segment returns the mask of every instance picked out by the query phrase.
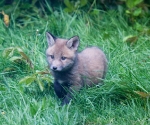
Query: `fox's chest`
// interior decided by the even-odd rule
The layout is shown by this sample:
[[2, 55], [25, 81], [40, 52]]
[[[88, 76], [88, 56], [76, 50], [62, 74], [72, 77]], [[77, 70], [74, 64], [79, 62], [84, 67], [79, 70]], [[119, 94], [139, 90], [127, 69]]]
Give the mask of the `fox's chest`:
[[70, 80], [68, 79], [70, 78], [65, 75], [61, 74], [62, 75], [58, 74], [60, 75], [56, 74], [58, 75], [54, 75], [55, 80], [60, 84], [64, 84], [69, 82]]
[[54, 75], [54, 78], [59, 84], [64, 85], [65, 84], [66, 86], [66, 84], [70, 86], [71, 85], [73, 85], [77, 83], [80, 83], [80, 77], [79, 73], [75, 72], [70, 72], [56, 73], [54, 71], [53, 77]]
[[57, 80], [59, 84], [64, 84], [66, 82], [64, 80], [58, 79]]
[[71, 76], [67, 76], [67, 77], [62, 75], [61, 77], [58, 77], [54, 79], [61, 85], [65, 85], [69, 86], [73, 85], [77, 83], [80, 83], [78, 77], [75, 75]]

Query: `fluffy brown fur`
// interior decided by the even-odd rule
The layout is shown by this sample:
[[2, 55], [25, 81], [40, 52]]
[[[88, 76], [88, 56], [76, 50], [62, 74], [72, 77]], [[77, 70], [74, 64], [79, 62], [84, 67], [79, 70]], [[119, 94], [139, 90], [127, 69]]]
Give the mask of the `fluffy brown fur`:
[[78, 91], [85, 85], [90, 87], [97, 84], [102, 84], [102, 80], [104, 79], [106, 73], [107, 65], [107, 60], [105, 54], [97, 47], [93, 47], [87, 48], [78, 54], [77, 51], [79, 43], [79, 39], [77, 36], [73, 37], [68, 40], [66, 39], [62, 39], [54, 37], [53, 35], [47, 32], [46, 34], [48, 43], [48, 48], [46, 51], [47, 60], [50, 68], [55, 80], [54, 85], [54, 89], [56, 94], [59, 98], [63, 98], [63, 100], [62, 104], [66, 104], [69, 103], [72, 97], [72, 92], [74, 91]]

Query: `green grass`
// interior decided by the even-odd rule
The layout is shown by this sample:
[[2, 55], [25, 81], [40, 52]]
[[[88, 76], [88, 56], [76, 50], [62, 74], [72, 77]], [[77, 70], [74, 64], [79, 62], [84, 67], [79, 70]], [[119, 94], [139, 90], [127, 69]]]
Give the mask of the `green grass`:
[[[150, 102], [149, 98], [150, 86], [150, 36], [146, 35], [140, 35], [133, 27], [129, 26], [123, 17], [114, 12], [102, 13], [98, 16], [91, 18], [85, 14], [78, 16], [77, 15], [71, 16], [62, 12], [52, 15], [47, 15], [47, 18], [32, 19], [32, 21], [28, 22], [28, 26], [22, 28], [18, 28], [12, 23], [9, 28], [5, 27], [2, 20], [0, 20], [0, 88], [0, 123], [3, 125], [121, 125], [146, 125], [150, 124]], [[60, 105], [60, 101], [56, 97], [53, 89], [50, 84], [44, 81], [45, 88], [43, 92], [39, 89], [38, 83], [34, 82], [29, 85], [23, 84], [19, 84], [20, 79], [31, 75], [37, 71], [44, 71], [47, 67], [45, 52], [47, 45], [45, 35], [45, 31], [49, 31], [55, 35], [60, 37], [67, 38], [77, 35], [80, 37], [80, 46], [79, 50], [81, 50], [88, 46], [98, 46], [106, 53], [108, 60], [108, 70], [104, 85], [100, 87], [95, 87], [87, 89], [84, 89], [77, 94], [75, 98], [69, 105], [62, 107]], [[20, 47], [32, 62], [34, 66], [34, 70], [25, 62], [14, 63], [9, 60], [9, 57], [6, 58], [2, 56], [7, 47]], [[138, 37], [137, 42], [131, 45], [123, 41], [124, 38], [130, 35], [134, 35]], [[145, 93], [149, 97], [142, 97]], [[14, 56], [19, 55], [15, 51]], [[141, 24], [145, 26], [148, 24]], [[47, 75], [43, 76], [47, 78]], [[48, 78], [51, 78], [50, 74]]]

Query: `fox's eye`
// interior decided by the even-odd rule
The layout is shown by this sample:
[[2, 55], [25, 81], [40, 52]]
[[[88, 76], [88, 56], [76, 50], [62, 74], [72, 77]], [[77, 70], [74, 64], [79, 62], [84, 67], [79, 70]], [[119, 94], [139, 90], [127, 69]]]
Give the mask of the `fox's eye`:
[[67, 58], [63, 56], [62, 55], [61, 59], [64, 60]]
[[51, 59], [54, 59], [54, 55], [50, 55]]

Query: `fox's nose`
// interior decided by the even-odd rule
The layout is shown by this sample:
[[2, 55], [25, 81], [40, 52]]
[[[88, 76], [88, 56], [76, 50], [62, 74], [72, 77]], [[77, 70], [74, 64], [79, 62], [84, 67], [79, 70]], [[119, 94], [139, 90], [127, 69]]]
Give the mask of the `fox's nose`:
[[56, 68], [54, 65], [53, 70], [57, 70], [57, 66]]

